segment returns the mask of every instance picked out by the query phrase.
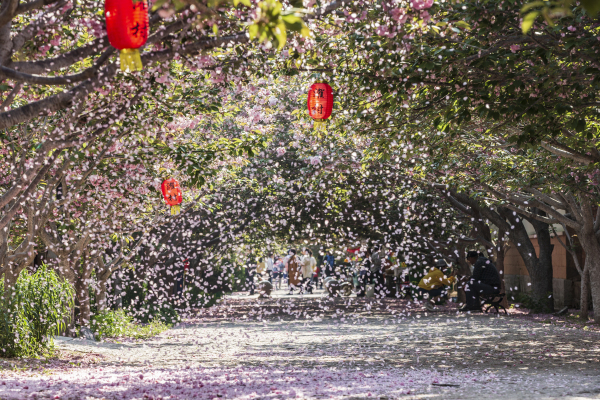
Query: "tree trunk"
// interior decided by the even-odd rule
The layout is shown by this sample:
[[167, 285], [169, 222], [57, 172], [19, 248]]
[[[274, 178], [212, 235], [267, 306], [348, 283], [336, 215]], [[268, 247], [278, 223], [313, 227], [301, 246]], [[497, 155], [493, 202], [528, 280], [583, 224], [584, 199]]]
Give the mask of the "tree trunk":
[[12, 288], [16, 283], [21, 272], [29, 266], [30, 266], [34, 259], [35, 259], [36, 253], [35, 251], [31, 251], [27, 256], [18, 260], [18, 262], [9, 262], [0, 272], [3, 276], [4, 281], [3, 282], [5, 288]]
[[96, 305], [98, 312], [103, 311], [107, 309], [107, 298], [108, 284], [108, 280], [111, 276], [111, 271], [105, 269], [101, 274], [97, 274], [96, 297]]
[[107, 306], [107, 302], [108, 280], [112, 275], [111, 270], [111, 265], [107, 266], [106, 265], [102, 256], [100, 255], [94, 259], [95, 263], [94, 264], [96, 271], [95, 276], [96, 274], [95, 296], [97, 311], [100, 312], [106, 310]]
[[[501, 293], [506, 293], [505, 287], [504, 272], [505, 268], [504, 267], [505, 256], [504, 247], [500, 243], [500, 238], [497, 243], [496, 252], [496, 267], [500, 276], [501, 282]], [[505, 296], [501, 303], [502, 307], [508, 308], [508, 301], [506, 295]]]
[[106, 309], [107, 303], [106, 305], [107, 299], [107, 279], [101, 280], [100, 278], [97, 282], [96, 295], [96, 305], [98, 312], [103, 311]]
[[11, 265], [7, 265], [2, 271], [3, 277], [4, 286], [5, 290], [11, 288], [13, 288], [17, 281], [19, 274], [14, 268], [11, 268]]
[[17, 258], [12, 255], [9, 248], [8, 243], [10, 236], [10, 224], [5, 232], [0, 231], [0, 276], [3, 280], [5, 290], [14, 287], [22, 270], [28, 267], [33, 261], [37, 253], [33, 248], [30, 248], [28, 252]]
[[121, 273], [119, 270], [115, 275], [115, 277], [113, 281], [114, 283], [114, 287], [115, 305], [117, 309], [119, 309], [123, 307], [122, 300], [121, 291], [122, 293], [122, 284]]
[[73, 307], [70, 320], [67, 325], [65, 333], [71, 337], [76, 337], [77, 331], [75, 326], [80, 314], [76, 312], [79, 307], [78, 286], [77, 288], [78, 281], [71, 266], [71, 258], [68, 253], [62, 252], [56, 254], [56, 258], [50, 260], [52, 265], [59, 277], [66, 280], [69, 283], [75, 288], [75, 306]]
[[586, 322], [589, 318], [589, 303], [588, 305], [589, 299], [590, 291], [590, 283], [589, 270], [588, 265], [586, 261], [581, 277], [580, 312], [580, 317]]
[[[583, 229], [579, 234], [580, 242], [585, 252], [586, 260], [586, 264], [588, 264], [589, 282], [589, 286], [592, 296], [592, 303], [594, 311], [594, 320], [596, 323], [600, 323], [600, 245], [592, 229], [587, 230]], [[584, 280], [582, 276], [582, 283]]]
[[[456, 285], [457, 295], [457, 301], [461, 306], [466, 304], [466, 294], [464, 288], [465, 288], [465, 284], [468, 280], [471, 275], [471, 271], [467, 263], [463, 258], [457, 259], [458, 273], [459, 277], [463, 277], [458, 280]], [[465, 255], [463, 250], [461, 255]]]
[[[592, 297], [592, 302], [594, 313], [594, 323], [600, 323], [600, 259], [595, 259], [597, 260], [593, 261], [589, 272], [589, 276], [590, 286]], [[600, 257], [600, 251], [598, 251], [595, 257]]]
[[538, 265], [533, 270], [534, 274], [530, 274], [532, 282], [533, 296], [540, 304], [542, 308], [548, 311], [554, 311], [553, 284], [553, 278], [552, 255], [554, 246], [551, 242], [551, 238], [548, 224], [534, 220], [531, 221], [537, 235], [539, 248]]
[[77, 274], [75, 286], [77, 300], [78, 300], [80, 312], [79, 315], [79, 320], [80, 326], [84, 326], [89, 327], [91, 315], [89, 288], [91, 277], [92, 268], [89, 262], [89, 258], [85, 254], [81, 261], [81, 267], [79, 273]]
[[538, 237], [539, 251], [539, 257], [537, 254], [525, 227], [521, 216], [517, 214], [518, 222], [512, 212], [508, 210], [503, 210], [503, 214], [512, 225], [509, 235], [510, 240], [512, 241], [524, 262], [530, 277], [532, 292], [531, 296], [533, 301], [540, 309], [540, 311], [552, 312], [554, 310], [553, 287], [552, 253], [553, 249], [550, 236], [548, 224], [534, 220], [530, 220], [536, 231]]

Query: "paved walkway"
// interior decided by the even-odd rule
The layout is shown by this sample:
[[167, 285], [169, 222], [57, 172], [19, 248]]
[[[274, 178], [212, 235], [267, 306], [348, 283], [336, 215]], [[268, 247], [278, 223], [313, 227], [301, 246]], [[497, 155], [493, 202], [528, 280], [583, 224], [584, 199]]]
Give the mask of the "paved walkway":
[[528, 324], [511, 318], [468, 315], [424, 313], [417, 305], [402, 303], [402, 307], [391, 307], [398, 302], [370, 301], [352, 299], [278, 298], [262, 301], [234, 296], [186, 323], [144, 342], [96, 343], [79, 340], [61, 340], [59, 346], [64, 353], [94, 355], [97, 363], [74, 367], [0, 373], [0, 399], [138, 399], [249, 398], [272, 399], [290, 398], [413, 399], [510, 399], [600, 398], [600, 334], [536, 323]]
[[[324, 289], [315, 288], [312, 294], [305, 293], [300, 295], [296, 289], [291, 296], [288, 289], [284, 287], [285, 288], [279, 289], [274, 289], [270, 297], [274, 299], [293, 299], [298, 298], [313, 299], [317, 299], [322, 298], [326, 294]], [[236, 292], [226, 297], [229, 299], [239, 300], [250, 299], [258, 299], [259, 297], [258, 290], [256, 290], [254, 295], [250, 295], [246, 292]], [[350, 297], [356, 297], [355, 293]]]

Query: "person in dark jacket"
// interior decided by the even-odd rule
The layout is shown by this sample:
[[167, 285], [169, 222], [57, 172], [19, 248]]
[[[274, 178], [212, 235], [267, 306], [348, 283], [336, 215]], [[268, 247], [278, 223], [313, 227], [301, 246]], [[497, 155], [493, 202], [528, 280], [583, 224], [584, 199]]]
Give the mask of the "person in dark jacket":
[[461, 308], [460, 311], [481, 311], [481, 305], [480, 294], [496, 294], [500, 293], [501, 283], [500, 277], [495, 265], [481, 254], [471, 250], [467, 255], [467, 260], [473, 267], [472, 275], [465, 288], [466, 298], [466, 305]]
[[328, 252], [324, 259], [324, 264], [323, 268], [325, 277], [334, 276], [335, 268], [335, 260], [333, 254], [332, 256], [332, 252]]

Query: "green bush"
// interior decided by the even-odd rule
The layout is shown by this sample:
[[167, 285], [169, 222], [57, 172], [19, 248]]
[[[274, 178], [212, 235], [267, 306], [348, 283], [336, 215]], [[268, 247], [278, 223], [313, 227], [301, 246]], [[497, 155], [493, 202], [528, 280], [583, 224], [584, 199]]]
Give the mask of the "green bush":
[[23, 271], [20, 275], [14, 287], [5, 289], [3, 279], [0, 283], [0, 291], [3, 295], [0, 299], [0, 355], [7, 357], [30, 357], [42, 355], [51, 352], [53, 345], [52, 336], [59, 334], [60, 330], [65, 328], [65, 324], [70, 318], [74, 303], [74, 289], [68, 282], [62, 279], [52, 270], [43, 265], [33, 274]]
[[115, 337], [122, 336], [126, 331], [132, 322], [132, 318], [125, 313], [122, 309], [118, 310], [109, 310], [103, 311], [91, 317], [91, 325], [90, 323], [91, 330], [97, 334], [99, 338], [108, 337]]
[[170, 328], [171, 324], [166, 324], [161, 321], [155, 320], [143, 325], [134, 323], [132, 317], [126, 314], [124, 310], [120, 309], [118, 310], [109, 310], [103, 311], [92, 317], [91, 325], [91, 329], [101, 338], [129, 337], [138, 339], [142, 339], [154, 336]]

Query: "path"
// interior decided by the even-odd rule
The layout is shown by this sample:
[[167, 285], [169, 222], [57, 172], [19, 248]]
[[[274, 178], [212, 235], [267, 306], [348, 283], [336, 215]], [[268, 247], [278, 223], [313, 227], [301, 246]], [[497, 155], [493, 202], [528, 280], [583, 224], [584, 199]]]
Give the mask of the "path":
[[[60, 370], [2, 372], [0, 399], [49, 398], [74, 399], [130, 399], [257, 398], [266, 399], [293, 398], [368, 398], [451, 399], [600, 398], [600, 335], [596, 332], [568, 329], [537, 323], [528, 324], [511, 318], [463, 315], [452, 313], [435, 314], [411, 311], [406, 306], [398, 312], [385, 302], [311, 299], [273, 299], [257, 304], [257, 300], [233, 298], [202, 316], [145, 342], [111, 343], [93, 343], [77, 340], [62, 340], [59, 345], [63, 351], [98, 354], [98, 364]], [[322, 310], [322, 317], [301, 315], [309, 303], [317, 310]], [[273, 310], [286, 311], [283, 317]], [[252, 312], [252, 306], [263, 313]]]

